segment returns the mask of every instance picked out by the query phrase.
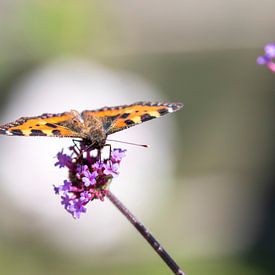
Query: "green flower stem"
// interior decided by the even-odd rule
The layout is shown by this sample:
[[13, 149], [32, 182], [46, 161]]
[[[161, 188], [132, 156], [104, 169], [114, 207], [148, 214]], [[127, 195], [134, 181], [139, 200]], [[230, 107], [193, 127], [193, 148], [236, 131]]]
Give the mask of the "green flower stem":
[[159, 255], [168, 266], [173, 272], [175, 274], [179, 275], [183, 275], [185, 274], [171, 257], [161, 245], [152, 235], [146, 228], [122, 203], [112, 192], [108, 191], [106, 195], [109, 199], [120, 211], [134, 226], [147, 241]]

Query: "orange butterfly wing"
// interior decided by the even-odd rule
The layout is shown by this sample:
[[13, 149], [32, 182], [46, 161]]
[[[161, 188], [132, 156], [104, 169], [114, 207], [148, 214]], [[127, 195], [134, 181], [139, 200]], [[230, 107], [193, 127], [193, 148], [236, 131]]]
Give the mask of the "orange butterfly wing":
[[178, 110], [184, 106], [180, 103], [158, 102], [138, 102], [130, 105], [126, 105], [111, 107], [104, 107], [100, 109], [96, 110], [88, 111], [83, 111], [81, 115], [84, 119], [88, 116], [93, 116], [98, 117], [102, 120], [103, 126], [105, 130], [107, 135], [114, 133], [149, 120], [153, 119]]
[[94, 121], [92, 118], [97, 118], [103, 127], [103, 131], [108, 135], [161, 116], [178, 110], [184, 106], [180, 103], [158, 102], [138, 102], [133, 104], [111, 107], [105, 107], [97, 110], [83, 111], [80, 116], [77, 111], [66, 112], [58, 114], [42, 114], [41, 116], [29, 117], [23, 117], [13, 122], [0, 126], [0, 135], [19, 136], [38, 136], [61, 137], [72, 137], [85, 139], [89, 139], [89, 134], [87, 137], [87, 132], [91, 131], [95, 128], [98, 129], [98, 124], [87, 126], [85, 122]]
[[13, 122], [0, 126], [0, 135], [21, 136], [38, 136], [61, 137], [82, 137], [78, 130], [77, 124], [79, 124], [76, 114], [73, 112], [65, 112], [58, 114], [42, 114], [41, 116], [31, 117], [23, 117]]

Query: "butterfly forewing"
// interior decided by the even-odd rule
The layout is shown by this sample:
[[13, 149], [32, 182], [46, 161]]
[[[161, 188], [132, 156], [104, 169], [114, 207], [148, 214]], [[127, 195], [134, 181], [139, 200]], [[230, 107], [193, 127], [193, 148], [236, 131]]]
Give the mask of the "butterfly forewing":
[[105, 130], [107, 135], [117, 132], [130, 127], [141, 123], [164, 115], [178, 110], [184, 106], [180, 103], [156, 102], [138, 102], [130, 105], [126, 105], [111, 107], [105, 107], [97, 110], [91, 111], [85, 111], [80, 114], [84, 117], [90, 116], [94, 116], [102, 118], [103, 124]]
[[79, 133], [72, 130], [69, 126], [75, 117], [74, 112], [64, 112], [66, 113], [54, 114], [44, 114], [40, 116], [32, 117], [23, 117], [13, 122], [0, 126], [0, 134], [4, 135], [27, 136], [37, 136], [70, 137], [80, 137]]
[[107, 136], [111, 134], [144, 122], [178, 110], [183, 106], [181, 103], [157, 102], [138, 102], [130, 105], [124, 105], [112, 107], [105, 107], [100, 109], [88, 111], [83, 111], [80, 116], [77, 111], [66, 112], [58, 114], [44, 114], [40, 116], [32, 117], [23, 117], [13, 122], [0, 126], [0, 135], [21, 136], [38, 136], [61, 137], [69, 137], [80, 138], [95, 148], [101, 149], [104, 146]]

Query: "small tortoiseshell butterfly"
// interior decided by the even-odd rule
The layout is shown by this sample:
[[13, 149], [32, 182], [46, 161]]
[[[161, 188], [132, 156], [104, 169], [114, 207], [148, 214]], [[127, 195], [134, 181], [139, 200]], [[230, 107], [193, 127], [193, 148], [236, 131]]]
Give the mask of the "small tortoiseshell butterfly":
[[95, 110], [84, 110], [81, 114], [76, 111], [67, 112], [56, 114], [50, 114], [46, 113], [39, 116], [31, 117], [22, 117], [13, 122], [0, 126], [0, 135], [17, 136], [38, 136], [63, 137], [80, 138], [92, 149], [99, 149], [103, 148], [106, 142], [107, 136], [114, 133], [144, 122], [178, 110], [184, 106], [180, 103], [156, 102], [138, 102], [133, 104], [111, 107], [105, 107]]

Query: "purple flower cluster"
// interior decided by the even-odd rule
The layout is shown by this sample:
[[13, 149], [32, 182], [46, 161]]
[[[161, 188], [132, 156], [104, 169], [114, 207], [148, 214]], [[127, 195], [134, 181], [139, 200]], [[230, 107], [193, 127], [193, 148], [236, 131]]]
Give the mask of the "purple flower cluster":
[[120, 163], [125, 154], [126, 150], [118, 149], [113, 149], [110, 153], [110, 158], [102, 160], [101, 159], [99, 150], [86, 150], [82, 144], [80, 149], [75, 146], [70, 147], [71, 154], [70, 155], [63, 153], [63, 150], [57, 154], [57, 161], [54, 166], [59, 166], [59, 168], [67, 168], [69, 171], [69, 179], [64, 181], [63, 185], [54, 186], [54, 190], [56, 194], [61, 196], [61, 203], [64, 207], [74, 218], [78, 219], [82, 213], [86, 212], [86, 205], [91, 201], [95, 199], [103, 200], [108, 191], [108, 186], [114, 177], [118, 176]]
[[259, 56], [257, 59], [257, 63], [260, 65], [265, 65], [273, 72], [275, 72], [275, 43], [269, 43], [265, 46], [264, 51], [265, 49], [265, 54], [263, 56]]

